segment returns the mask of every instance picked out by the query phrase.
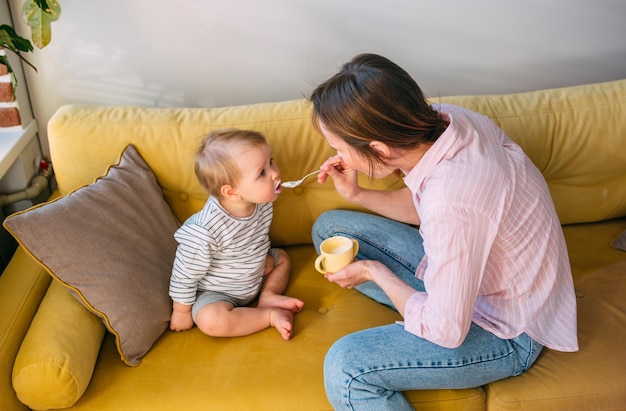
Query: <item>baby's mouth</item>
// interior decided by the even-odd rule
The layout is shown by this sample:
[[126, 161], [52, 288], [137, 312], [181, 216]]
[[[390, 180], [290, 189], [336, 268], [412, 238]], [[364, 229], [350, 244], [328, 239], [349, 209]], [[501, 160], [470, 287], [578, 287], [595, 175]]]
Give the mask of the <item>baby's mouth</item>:
[[278, 194], [282, 192], [282, 188], [283, 189], [281, 185], [282, 181], [279, 179], [276, 184], [275, 192]]

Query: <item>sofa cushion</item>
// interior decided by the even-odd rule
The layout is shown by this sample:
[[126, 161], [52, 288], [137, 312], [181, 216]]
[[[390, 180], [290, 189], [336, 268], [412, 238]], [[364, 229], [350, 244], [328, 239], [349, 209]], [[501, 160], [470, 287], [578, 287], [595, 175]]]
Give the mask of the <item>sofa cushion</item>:
[[578, 307], [578, 330], [580, 351], [573, 353], [565, 353], [545, 349], [531, 369], [520, 376], [492, 383], [486, 387], [487, 397], [487, 410], [511, 410], [530, 409], [538, 411], [547, 410], [597, 410], [622, 409], [626, 403], [626, 358], [623, 347], [626, 336], [626, 285], [626, 261], [621, 261], [587, 274], [575, 282]]
[[15, 358], [18, 352], [21, 344], [42, 299], [45, 295], [51, 280], [50, 275], [25, 252], [22, 248], [18, 248], [7, 266], [0, 276], [0, 410], [28, 410], [18, 399], [11, 383], [11, 374]]
[[172, 236], [179, 225], [164, 200], [162, 192], [151, 171], [133, 146], [128, 146], [124, 151], [118, 164], [109, 168], [105, 176], [67, 196], [13, 215], [4, 221], [5, 226], [26, 249], [56, 278], [72, 290], [88, 308], [102, 319], [107, 327], [115, 336], [118, 349], [123, 361], [129, 365], [138, 365], [142, 356], [146, 354], [154, 342], [167, 328], [171, 311], [171, 301], [168, 296], [169, 278], [177, 244]]
[[[294, 180], [315, 169], [334, 152], [314, 128], [311, 121], [311, 105], [304, 99], [289, 101], [214, 108], [160, 108], [68, 105], [60, 107], [48, 123], [48, 139], [60, 191], [64, 194], [92, 181], [111, 163], [126, 144], [131, 143], [137, 147], [156, 176], [175, 215], [181, 222], [202, 207], [207, 197], [194, 175], [192, 154], [202, 135], [217, 128], [226, 127], [247, 128], [260, 131], [268, 138], [284, 181]], [[622, 166], [626, 160], [626, 152], [623, 148], [623, 122], [615, 120], [626, 117], [626, 80], [506, 95], [434, 97], [432, 102], [445, 102], [464, 106], [490, 116], [514, 140], [521, 146], [546, 177], [560, 219], [563, 224], [598, 221], [626, 215], [626, 176]], [[310, 227], [321, 212], [335, 208], [363, 209], [344, 200], [336, 193], [332, 184], [321, 185], [310, 179], [296, 189], [287, 189], [275, 203], [274, 218], [270, 235], [276, 246], [311, 243]], [[399, 188], [403, 183], [391, 177], [384, 181], [375, 180], [375, 188]], [[371, 183], [365, 177], [361, 182], [366, 186]], [[603, 144], [597, 144], [598, 135]]]
[[[323, 365], [325, 354], [332, 343], [345, 334], [362, 329], [392, 323], [402, 318], [397, 312], [366, 297], [354, 289], [344, 289], [328, 281], [314, 269], [314, 262], [317, 255], [313, 245], [286, 247], [292, 263], [292, 274], [285, 294], [302, 299], [305, 303], [303, 310], [295, 316], [293, 340], [283, 341], [274, 329], [269, 328], [247, 337], [215, 338], [205, 335], [196, 327], [184, 332], [166, 331], [143, 360], [140, 367], [130, 368], [116, 360], [117, 351], [110, 335], [105, 336], [98, 362], [89, 387], [81, 399], [72, 407], [72, 411], [107, 410], [148, 410], [152, 411], [187, 410], [266, 410], [270, 411], [333, 410], [325, 395], [323, 379]], [[436, 411], [440, 410], [484, 411], [484, 391], [480, 389], [409, 391], [406, 396], [416, 410]]]
[[90, 381], [105, 331], [102, 321], [92, 313], [87, 310], [68, 292], [67, 288], [57, 281], [53, 281], [40, 305], [27, 334], [23, 341], [15, 361], [12, 375], [13, 387], [21, 402], [36, 410], [65, 408], [71, 406], [82, 396]]

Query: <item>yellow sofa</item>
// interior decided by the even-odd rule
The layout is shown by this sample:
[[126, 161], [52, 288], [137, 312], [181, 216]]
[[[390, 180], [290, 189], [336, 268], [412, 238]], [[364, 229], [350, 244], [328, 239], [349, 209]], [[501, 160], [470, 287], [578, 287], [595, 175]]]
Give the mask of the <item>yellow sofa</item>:
[[[292, 273], [288, 293], [305, 301], [304, 310], [295, 317], [295, 337], [287, 343], [272, 328], [243, 338], [211, 338], [194, 329], [183, 333], [165, 331], [136, 368], [122, 363], [114, 339], [98, 318], [89, 312], [20, 247], [0, 278], [0, 407], [3, 411], [66, 408], [78, 410], [330, 410], [323, 388], [322, 362], [326, 351], [335, 340], [350, 332], [398, 320], [401, 316], [357, 293], [328, 283], [314, 268], [315, 253], [310, 240], [311, 224], [326, 209], [355, 208], [338, 197], [330, 184], [321, 186], [311, 179], [297, 189], [286, 189], [276, 203], [271, 235], [274, 245], [286, 248], [292, 260]], [[508, 95], [443, 97], [432, 100], [462, 105], [490, 116], [518, 143], [545, 174], [562, 224], [570, 254], [577, 294], [580, 352], [567, 354], [544, 349], [534, 368], [521, 376], [471, 389], [405, 392], [417, 410], [626, 410], [626, 253], [610, 245], [626, 228], [626, 80], [618, 81]], [[202, 206], [207, 197], [194, 178], [190, 157], [200, 137], [209, 130], [226, 126], [260, 130], [268, 137], [284, 180], [293, 180], [317, 168], [332, 152], [310, 124], [310, 105], [304, 100], [210, 109], [165, 109], [125, 107], [64, 106], [59, 109], [48, 125], [52, 158], [61, 197], [92, 182], [116, 162], [123, 148], [132, 142], [153, 171], [175, 216], [181, 221]], [[399, 187], [402, 183], [391, 178], [374, 185], [387, 188]]]

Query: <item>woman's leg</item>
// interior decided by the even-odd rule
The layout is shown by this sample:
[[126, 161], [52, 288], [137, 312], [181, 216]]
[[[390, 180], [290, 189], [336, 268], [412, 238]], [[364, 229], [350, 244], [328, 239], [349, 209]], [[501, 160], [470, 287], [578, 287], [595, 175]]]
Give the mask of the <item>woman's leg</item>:
[[476, 387], [522, 373], [530, 367], [537, 357], [542, 347], [525, 334], [510, 340], [503, 340], [473, 324], [465, 341], [460, 347], [453, 349], [444, 348], [407, 332], [401, 325], [393, 324], [350, 334], [337, 341], [326, 355], [324, 370], [326, 393], [335, 410], [413, 410], [400, 391], [449, 388], [456, 389]]
[[[363, 260], [377, 260], [384, 264], [399, 277], [417, 290], [424, 291], [423, 282], [415, 277], [415, 271], [424, 254], [421, 235], [415, 227], [382, 217], [365, 213], [341, 210], [333, 210], [322, 214], [315, 222], [312, 232], [313, 241], [317, 251], [322, 241], [330, 237], [340, 235], [359, 240], [359, 252], [356, 259]], [[394, 308], [390, 300], [382, 290], [373, 282], [368, 282], [355, 287], [359, 291], [378, 302]]]

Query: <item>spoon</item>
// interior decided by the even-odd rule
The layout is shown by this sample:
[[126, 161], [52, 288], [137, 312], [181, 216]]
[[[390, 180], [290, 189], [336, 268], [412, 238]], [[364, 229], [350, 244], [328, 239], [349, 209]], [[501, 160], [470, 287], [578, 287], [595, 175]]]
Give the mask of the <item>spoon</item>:
[[300, 185], [307, 177], [311, 176], [320, 172], [322, 170], [317, 170], [305, 175], [305, 176], [300, 179], [295, 181], [293, 181], [281, 182], [281, 186], [288, 188], [294, 188]]

